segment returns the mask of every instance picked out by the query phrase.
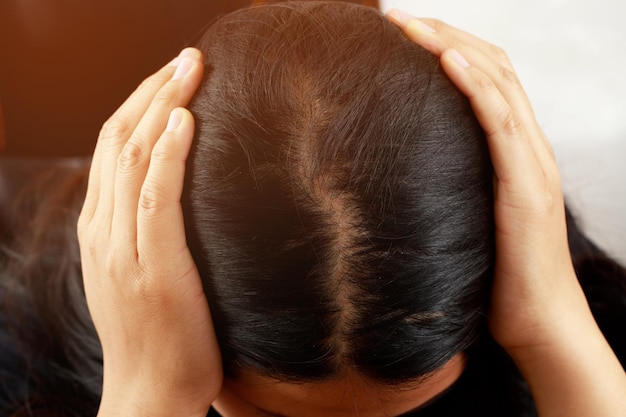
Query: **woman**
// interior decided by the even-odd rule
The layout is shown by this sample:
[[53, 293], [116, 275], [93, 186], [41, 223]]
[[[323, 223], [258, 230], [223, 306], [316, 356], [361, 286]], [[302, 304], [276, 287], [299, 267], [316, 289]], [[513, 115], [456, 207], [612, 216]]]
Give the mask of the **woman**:
[[[522, 415], [523, 394], [512, 367], [497, 372], [496, 366], [508, 363], [483, 330], [488, 312], [490, 334], [513, 360], [529, 384], [539, 415], [616, 415], [624, 408], [625, 381], [622, 367], [594, 321], [572, 266], [560, 186], [552, 154], [506, 58], [484, 42], [444, 25], [391, 15], [411, 38], [440, 58], [443, 70], [470, 100], [468, 104], [446, 79], [434, 59], [371, 10], [328, 3], [272, 6], [235, 13], [212, 27], [201, 44], [209, 71], [192, 106], [198, 126], [183, 193], [184, 163], [192, 143], [193, 117], [184, 108], [201, 80], [203, 66], [198, 51], [188, 50], [138, 89], [103, 128], [92, 163], [87, 194], [78, 225], [86, 300], [102, 346], [104, 381], [98, 415], [205, 415], [211, 405], [222, 415], [345, 416], [454, 415], [455, 407], [477, 406], [477, 415]], [[473, 399], [472, 384], [477, 383], [485, 396]], [[81, 355], [81, 361], [93, 365], [99, 358]], [[486, 144], [469, 104], [486, 134]], [[493, 189], [487, 145], [495, 176]]]

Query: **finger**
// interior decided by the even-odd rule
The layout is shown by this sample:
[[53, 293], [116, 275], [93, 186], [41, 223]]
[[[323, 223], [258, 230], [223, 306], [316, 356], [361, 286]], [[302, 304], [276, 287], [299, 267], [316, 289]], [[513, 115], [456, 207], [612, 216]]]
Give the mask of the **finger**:
[[483, 51], [474, 48], [462, 42], [454, 42], [458, 47], [457, 51], [471, 63], [472, 67], [476, 68], [487, 75], [493, 82], [509, 105], [527, 134], [528, 140], [546, 173], [557, 167], [553, 150], [537, 121], [529, 100], [512, 66], [502, 66], [494, 57], [486, 55]]
[[100, 131], [94, 152], [90, 169], [87, 191], [83, 210], [93, 212], [100, 196], [102, 182], [105, 189], [111, 189], [106, 182], [113, 182], [113, 177], [105, 174], [112, 171], [110, 166], [115, 164], [118, 151], [128, 138], [132, 130], [140, 118], [139, 114], [146, 109], [155, 93], [170, 79], [175, 69], [173, 61], [145, 80], [141, 84], [124, 103], [105, 123]]
[[151, 102], [156, 93], [173, 75], [180, 57], [187, 55], [196, 55], [200, 52], [191, 48], [187, 48], [177, 57], [156, 73], [144, 80], [141, 84], [131, 95], [105, 123], [100, 132], [92, 160], [83, 212], [88, 217], [93, 217], [101, 192], [102, 181], [106, 190], [103, 194], [110, 196], [111, 185], [113, 180], [114, 165], [121, 148], [132, 132]]
[[186, 161], [192, 141], [194, 129], [194, 121], [190, 112], [182, 108], [176, 108], [172, 113], [167, 129], [159, 139], [153, 150], [147, 174], [141, 190], [137, 215], [137, 247], [139, 263], [147, 268], [153, 269], [155, 265], [163, 265], [164, 260], [176, 260], [187, 248], [181, 203]]
[[162, 134], [172, 110], [176, 107], [187, 105], [201, 82], [204, 67], [201, 61], [194, 57], [183, 57], [171, 80], [158, 91], [119, 155], [115, 177], [115, 193], [112, 226], [116, 233], [117, 248], [125, 248], [130, 253], [135, 253], [137, 241], [137, 217], [139, 197], [148, 169], [154, 145]]
[[555, 164], [554, 154], [552, 148], [539, 125], [527, 95], [522, 86], [515, 71], [510, 67], [503, 66], [491, 56], [485, 55], [483, 51], [476, 49], [462, 42], [457, 44], [457, 51], [474, 66], [491, 78], [505, 99], [517, 115], [525, 130], [529, 135], [530, 142], [538, 156], [545, 163], [549, 165]]
[[406, 35], [415, 42], [437, 56], [441, 56], [447, 49], [456, 49], [476, 67], [490, 76], [514, 110], [530, 135], [532, 145], [543, 162], [550, 165], [555, 164], [554, 152], [538, 124], [529, 100], [506, 53], [500, 48], [475, 36], [435, 19], [418, 19], [393, 9], [387, 15], [390, 20], [399, 25]]
[[509, 187], [513, 184], [520, 195], [532, 195], [534, 190], [545, 189], [545, 173], [528, 138], [528, 134], [517, 115], [491, 78], [479, 69], [469, 65], [459, 53], [454, 50], [447, 50], [442, 57], [442, 66], [452, 81], [468, 98], [476, 116], [485, 132], [496, 178], [505, 186]]
[[535, 120], [529, 101], [505, 52], [500, 48], [470, 34], [435, 19], [417, 19], [393, 10], [388, 13], [390, 20], [400, 24], [402, 29], [409, 38], [435, 55], [440, 57], [447, 49], [455, 49], [475, 67], [489, 75], [512, 106], [521, 116], [524, 121], [528, 120], [529, 127]]
[[[163, 92], [163, 88], [171, 84], [172, 77], [176, 77], [178, 72], [188, 66], [190, 60], [196, 60], [201, 56], [200, 52], [192, 48], [187, 48], [173, 61], [173, 65], [166, 66], [166, 70], [158, 73], [156, 77], [151, 77], [142, 83], [136, 94], [132, 95], [120, 108], [114, 115], [110, 123], [108, 122], [103, 129], [104, 141], [109, 143], [103, 154], [103, 162], [100, 172], [101, 177], [107, 179], [106, 188], [101, 187], [101, 195], [107, 202], [112, 201], [114, 177], [117, 161], [122, 149], [130, 138], [135, 134], [146, 114], [153, 105], [154, 101], [159, 99], [159, 94], [163, 94], [160, 99], [166, 102], [169, 97], [167, 92]], [[167, 121], [167, 114], [161, 118]], [[175, 107], [173, 106], [168, 109], [168, 113]], [[161, 130], [164, 123], [159, 125]], [[160, 135], [159, 131], [154, 140]], [[176, 88], [170, 85], [170, 89]]]
[[[513, 69], [508, 56], [503, 49], [476, 36], [436, 19], [426, 18], [416, 18], [398, 10], [391, 10], [386, 15], [388, 19], [399, 26], [408, 38], [424, 47], [434, 54], [439, 56], [447, 49], [453, 48], [458, 50], [457, 43], [463, 43], [476, 49], [481, 51], [485, 54], [493, 57], [497, 60], [499, 64], [507, 68]], [[449, 42], [446, 44], [442, 43], [443, 37]]]

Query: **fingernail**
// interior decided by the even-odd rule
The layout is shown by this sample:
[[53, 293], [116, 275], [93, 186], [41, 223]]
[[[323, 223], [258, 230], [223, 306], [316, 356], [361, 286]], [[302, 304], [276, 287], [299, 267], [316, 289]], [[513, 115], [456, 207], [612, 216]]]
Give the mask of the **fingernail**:
[[191, 58], [187, 57], [180, 57], [180, 60], [177, 66], [177, 68], [172, 78], [174, 80], [181, 78], [187, 74], [191, 68], [193, 64], [193, 60]]
[[200, 53], [196, 48], [188, 47], [181, 51], [181, 52], [178, 57], [188, 57], [201, 58], [201, 54]]
[[388, 12], [387, 13], [388, 16], [400, 23], [404, 24], [413, 19], [416, 19], [413, 16], [405, 12], [398, 9], [393, 9]]
[[436, 32], [436, 30], [420, 20], [409, 14], [403, 11], [396, 9], [392, 9], [386, 14], [396, 21], [401, 24], [407, 24], [412, 21], [418, 28], [426, 32], [430, 32], [432, 33]]
[[451, 54], [451, 56], [456, 63], [460, 66], [464, 68], [466, 68], [470, 66], [468, 62], [456, 49], [452, 49]]
[[165, 132], [171, 132], [176, 130], [181, 123], [182, 121], [182, 112], [178, 109], [174, 109], [170, 114], [166, 128]]
[[193, 57], [200, 58], [201, 56], [198, 50], [194, 48], [189, 47], [182, 50], [177, 57], [176, 57], [171, 61], [170, 61], [168, 65], [173, 66], [178, 66], [182, 58], [187, 57]]

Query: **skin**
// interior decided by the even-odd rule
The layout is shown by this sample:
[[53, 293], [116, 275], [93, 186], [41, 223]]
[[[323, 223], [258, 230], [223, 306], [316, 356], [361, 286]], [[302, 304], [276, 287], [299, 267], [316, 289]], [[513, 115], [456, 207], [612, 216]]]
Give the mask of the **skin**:
[[282, 382], [250, 372], [245, 372], [237, 378], [225, 380], [220, 394], [213, 405], [223, 417], [246, 417], [253, 416], [272, 417], [283, 416], [314, 417], [318, 416], [337, 417], [357, 415], [363, 417], [396, 416], [418, 409], [454, 384], [465, 368], [465, 361], [463, 355], [457, 355], [441, 368], [414, 386], [407, 386], [402, 388], [381, 386], [355, 373], [349, 373], [340, 379], [314, 383], [296, 383]]
[[[461, 371], [452, 367], [449, 375], [442, 374], [423, 384], [420, 392], [403, 391], [395, 398], [380, 387], [376, 392], [382, 402], [372, 401], [373, 387], [356, 374], [323, 384], [284, 384], [254, 374], [223, 382], [220, 355], [198, 273], [186, 245], [180, 201], [185, 162], [193, 134], [193, 118], [184, 108], [201, 81], [203, 70], [199, 52], [189, 48], [181, 53], [182, 58], [147, 79], [102, 128], [94, 156], [85, 204], [79, 220], [78, 231], [87, 301], [104, 351], [104, 387], [99, 416], [205, 416], [212, 402], [224, 409], [226, 417], [258, 415], [256, 408], [272, 407], [273, 412], [285, 412], [287, 417], [314, 415], [352, 416], [356, 407], [368, 417], [388, 416], [436, 396]], [[469, 100], [486, 134], [495, 173], [496, 267], [489, 320], [491, 333], [513, 358], [529, 384], [541, 416], [626, 416], [626, 375], [594, 321], [573, 270], [567, 242], [561, 184], [552, 149], [536, 121], [530, 105], [510, 63], [503, 50], [441, 22], [390, 12], [387, 17], [401, 28], [409, 38], [440, 57], [442, 68]], [[322, 393], [335, 394], [331, 408], [305, 414]], [[231, 416], [226, 408], [239, 402], [252, 407]], [[265, 403], [265, 395], [276, 395], [277, 401]], [[349, 396], [344, 398], [345, 387], [350, 387]]]
[[496, 239], [496, 261], [489, 322], [492, 336], [511, 355], [530, 387], [540, 416], [613, 416], [626, 414], [626, 376], [618, 360], [596, 324], [574, 272], [567, 241], [564, 205], [560, 177], [552, 148], [535, 119], [530, 103], [505, 52], [500, 48], [434, 19], [417, 19], [392, 11], [387, 17], [399, 26], [409, 38], [441, 58], [442, 68], [459, 89], [468, 97], [474, 111], [486, 134], [494, 171]]
[[107, 122], [101, 131], [93, 158], [85, 202], [78, 221], [78, 233], [87, 303], [103, 347], [104, 369], [103, 395], [99, 415], [133, 416], [138, 414], [153, 416], [170, 415], [203, 416], [220, 390], [222, 381], [221, 359], [206, 299], [197, 270], [186, 244], [180, 201], [186, 158], [193, 134], [193, 118], [187, 110], [178, 107], [188, 103], [201, 81], [204, 69], [197, 49], [185, 49], [178, 59], [146, 80]]

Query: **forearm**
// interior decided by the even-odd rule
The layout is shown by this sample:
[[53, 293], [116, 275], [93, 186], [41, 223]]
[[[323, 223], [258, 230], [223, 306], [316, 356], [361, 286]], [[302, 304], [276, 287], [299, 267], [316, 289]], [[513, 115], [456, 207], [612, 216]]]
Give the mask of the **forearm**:
[[626, 375], [617, 358], [596, 324], [586, 304], [583, 313], [579, 310], [576, 318], [571, 318], [572, 326], [564, 328], [552, 344], [510, 352], [529, 385], [540, 417], [611, 417], [626, 415]]

